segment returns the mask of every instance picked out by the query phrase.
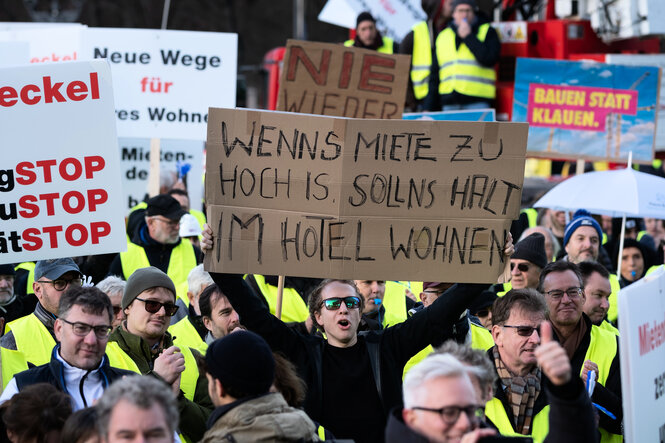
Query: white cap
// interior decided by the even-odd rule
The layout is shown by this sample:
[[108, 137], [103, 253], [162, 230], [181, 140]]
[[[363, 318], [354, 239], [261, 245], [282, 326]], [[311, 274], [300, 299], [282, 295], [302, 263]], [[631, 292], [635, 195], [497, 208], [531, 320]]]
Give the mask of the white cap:
[[196, 218], [188, 213], [184, 214], [180, 220], [180, 228], [179, 233], [180, 237], [192, 237], [201, 235], [202, 230]]

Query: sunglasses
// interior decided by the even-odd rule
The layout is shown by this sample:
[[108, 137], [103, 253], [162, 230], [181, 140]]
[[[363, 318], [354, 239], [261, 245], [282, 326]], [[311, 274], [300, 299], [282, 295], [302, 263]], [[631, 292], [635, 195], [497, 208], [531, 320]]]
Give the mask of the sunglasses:
[[528, 271], [530, 267], [527, 263], [520, 263], [518, 264], [511, 262], [510, 267], [511, 271], [513, 271], [515, 267], [516, 266], [519, 271], [524, 273], [528, 272]]
[[163, 306], [165, 310], [165, 315], [170, 317], [174, 315], [178, 311], [179, 307], [172, 303], [163, 303], [158, 301], [152, 300], [148, 300], [142, 299], [137, 297], [136, 299], [145, 303], [145, 310], [149, 313], [154, 314], [160, 311]]
[[512, 328], [516, 329], [519, 336], [526, 337], [531, 337], [534, 331], [537, 331], [539, 336], [540, 336], [540, 326], [535, 327], [518, 325], [520, 326], [512, 325], [503, 325], [503, 327]]
[[323, 306], [328, 310], [336, 310], [341, 307], [342, 301], [348, 309], [355, 309], [359, 308], [360, 304], [360, 298], [356, 296], [342, 297], [335, 297], [323, 300]]

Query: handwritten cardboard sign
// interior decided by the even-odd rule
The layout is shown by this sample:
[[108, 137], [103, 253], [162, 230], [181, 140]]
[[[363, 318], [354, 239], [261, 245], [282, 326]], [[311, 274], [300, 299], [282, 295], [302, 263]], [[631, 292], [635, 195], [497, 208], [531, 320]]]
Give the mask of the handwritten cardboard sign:
[[333, 44], [288, 40], [280, 82], [277, 110], [302, 113], [360, 118], [398, 119], [402, 117], [410, 66], [410, 57], [403, 55], [382, 54], [374, 51]]
[[211, 108], [208, 128], [206, 190], [209, 218], [216, 240], [214, 250], [206, 256], [206, 269], [220, 272], [388, 280], [494, 282], [503, 267], [501, 250], [511, 222], [519, 214], [527, 131], [527, 124], [347, 119], [276, 112]]

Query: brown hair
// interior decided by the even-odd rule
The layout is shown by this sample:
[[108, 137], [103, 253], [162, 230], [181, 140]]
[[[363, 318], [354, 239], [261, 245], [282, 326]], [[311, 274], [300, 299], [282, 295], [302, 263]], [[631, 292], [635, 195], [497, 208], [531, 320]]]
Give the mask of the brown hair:
[[303, 379], [299, 376], [293, 363], [281, 354], [274, 352], [273, 354], [275, 362], [275, 372], [274, 387], [282, 394], [288, 405], [297, 408], [301, 407], [305, 399], [307, 386]]
[[516, 307], [530, 313], [542, 313], [547, 316], [548, 309], [543, 295], [534, 289], [530, 288], [514, 289], [507, 292], [503, 297], [499, 297], [494, 303], [492, 310], [492, 325], [502, 325], [507, 321], [513, 308]]
[[325, 287], [332, 283], [337, 282], [348, 285], [352, 287], [356, 295], [360, 300], [359, 310], [362, 313], [364, 309], [364, 299], [360, 294], [355, 284], [352, 280], [334, 279], [324, 279], [311, 293], [308, 302], [309, 313], [314, 325], [321, 331], [323, 332], [323, 326], [316, 321], [315, 314], [319, 312], [322, 306], [322, 292]]

